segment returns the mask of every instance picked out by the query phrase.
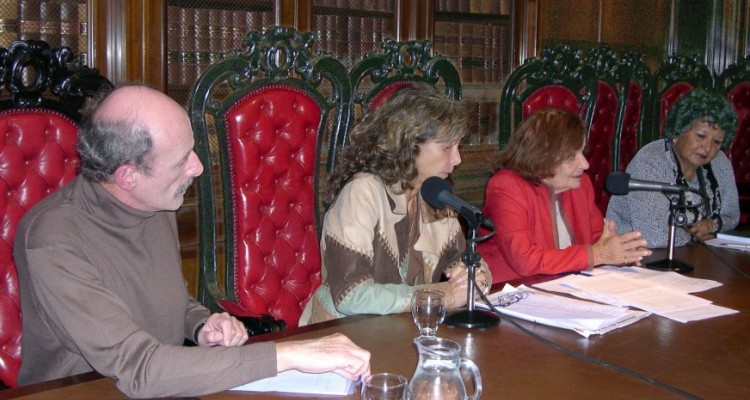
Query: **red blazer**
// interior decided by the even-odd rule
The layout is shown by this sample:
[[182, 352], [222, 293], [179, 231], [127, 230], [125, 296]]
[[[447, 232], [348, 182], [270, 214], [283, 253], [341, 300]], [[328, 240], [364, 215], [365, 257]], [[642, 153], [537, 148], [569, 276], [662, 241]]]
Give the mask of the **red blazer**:
[[495, 236], [478, 244], [477, 249], [490, 268], [494, 282], [503, 282], [525, 276], [540, 274], [555, 274], [564, 272], [585, 270], [593, 265], [592, 244], [598, 240], [603, 231], [603, 216], [594, 201], [594, 191], [588, 174], [583, 174], [580, 187], [560, 193], [559, 198], [562, 215], [570, 233], [572, 245], [564, 249], [557, 249], [557, 234], [553, 203], [554, 195], [544, 184], [534, 185], [513, 171], [504, 169], [495, 173], [488, 182], [483, 213], [493, 221], [497, 228]]

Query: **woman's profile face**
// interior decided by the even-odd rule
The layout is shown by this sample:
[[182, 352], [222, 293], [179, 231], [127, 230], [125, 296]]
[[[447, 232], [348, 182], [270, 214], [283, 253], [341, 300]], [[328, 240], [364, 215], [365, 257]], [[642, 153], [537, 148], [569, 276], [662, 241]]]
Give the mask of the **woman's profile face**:
[[576, 189], [580, 187], [581, 181], [581, 177], [589, 167], [589, 163], [583, 154], [583, 149], [579, 149], [574, 156], [563, 161], [556, 169], [556, 173], [553, 177], [542, 179], [542, 182], [553, 190], [557, 194], [572, 189]]
[[432, 140], [419, 145], [420, 151], [414, 162], [418, 173], [416, 180], [415, 186], [419, 187], [423, 181], [432, 176], [437, 176], [444, 179], [448, 177], [461, 162], [461, 157], [459, 149], [460, 138], [449, 142], [439, 142]]
[[687, 173], [686, 169], [694, 170], [702, 166], [707, 164], [715, 158], [721, 149], [721, 146], [724, 139], [725, 133], [719, 126], [710, 124], [704, 121], [698, 120], [693, 123], [688, 131], [681, 134], [674, 140], [674, 147], [675, 153], [679, 159], [683, 174]]

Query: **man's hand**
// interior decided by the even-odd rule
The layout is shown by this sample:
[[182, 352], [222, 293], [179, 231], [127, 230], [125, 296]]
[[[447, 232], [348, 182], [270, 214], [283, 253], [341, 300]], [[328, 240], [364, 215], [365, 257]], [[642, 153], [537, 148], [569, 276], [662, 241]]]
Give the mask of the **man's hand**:
[[370, 353], [356, 345], [347, 336], [337, 333], [322, 338], [302, 341], [276, 342], [277, 360], [277, 371], [281, 372], [290, 369], [296, 369], [303, 372], [314, 373], [319, 373], [332, 371], [350, 380], [356, 380], [361, 377], [370, 376]]
[[243, 324], [235, 318], [225, 312], [213, 314], [208, 318], [205, 324], [198, 333], [197, 338], [199, 346], [214, 346], [218, 345], [225, 346], [236, 346], [244, 344], [248, 338], [247, 332]]

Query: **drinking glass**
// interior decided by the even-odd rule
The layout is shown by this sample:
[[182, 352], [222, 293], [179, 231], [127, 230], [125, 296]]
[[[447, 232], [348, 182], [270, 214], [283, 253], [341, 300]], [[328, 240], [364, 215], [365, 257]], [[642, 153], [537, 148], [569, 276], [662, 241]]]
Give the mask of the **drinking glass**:
[[364, 379], [361, 391], [361, 400], [403, 400], [406, 398], [407, 386], [408, 381], [404, 376], [390, 373], [380, 373], [369, 376]]
[[411, 313], [414, 321], [422, 336], [435, 336], [439, 325], [445, 318], [447, 307], [445, 295], [442, 291], [431, 289], [418, 289], [413, 292], [411, 303]]

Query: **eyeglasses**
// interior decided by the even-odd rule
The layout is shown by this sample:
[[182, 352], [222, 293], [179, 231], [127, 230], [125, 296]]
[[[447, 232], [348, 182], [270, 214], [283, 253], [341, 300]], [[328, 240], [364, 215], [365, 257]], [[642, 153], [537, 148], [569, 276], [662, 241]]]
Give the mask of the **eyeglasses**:
[[516, 291], [501, 295], [491, 301], [491, 304], [496, 307], [507, 307], [519, 301], [528, 297], [532, 292], [521, 290]]

